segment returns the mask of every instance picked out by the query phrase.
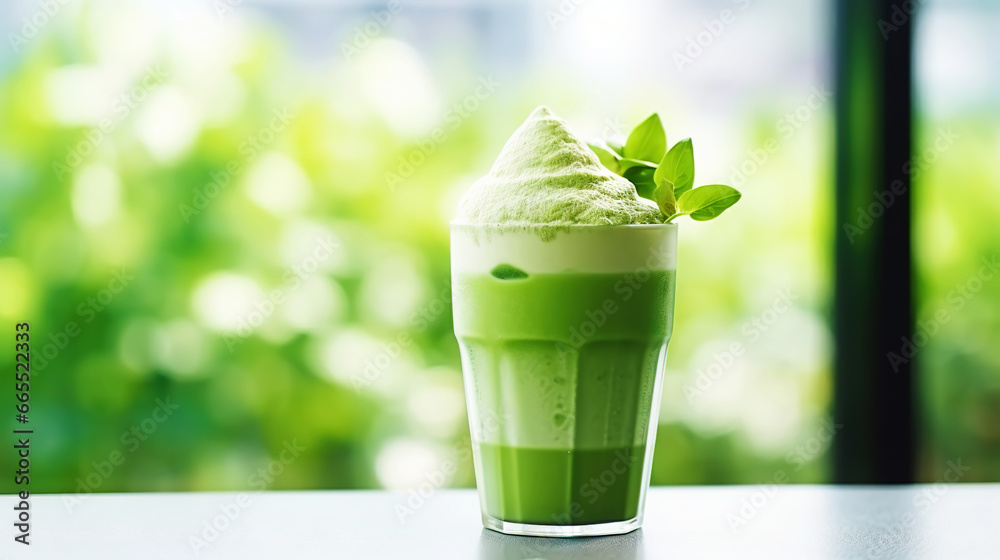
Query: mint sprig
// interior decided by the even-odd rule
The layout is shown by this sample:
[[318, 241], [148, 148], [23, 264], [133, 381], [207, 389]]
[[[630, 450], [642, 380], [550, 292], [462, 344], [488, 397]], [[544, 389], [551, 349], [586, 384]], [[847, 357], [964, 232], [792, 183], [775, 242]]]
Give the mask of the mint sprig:
[[715, 184], [693, 188], [694, 180], [693, 144], [689, 137], [676, 143], [668, 151], [666, 136], [659, 115], [654, 113], [631, 131], [624, 145], [601, 141], [589, 144], [605, 167], [628, 180], [634, 185], [639, 196], [654, 201], [666, 218], [664, 222], [669, 223], [675, 218], [686, 215], [697, 221], [711, 220], [736, 203], [742, 197], [739, 191], [727, 185]]

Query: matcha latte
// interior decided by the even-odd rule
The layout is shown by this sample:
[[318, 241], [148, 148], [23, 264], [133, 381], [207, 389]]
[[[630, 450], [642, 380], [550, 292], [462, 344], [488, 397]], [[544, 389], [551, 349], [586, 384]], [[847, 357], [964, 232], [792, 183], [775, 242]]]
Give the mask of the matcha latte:
[[[678, 205], [674, 185], [686, 185], [686, 166], [672, 163], [658, 118], [654, 126], [608, 155], [578, 139], [563, 121], [541, 106], [511, 136], [488, 174], [473, 185], [462, 200], [451, 229], [454, 324], [461, 351], [477, 481], [485, 527], [513, 534], [553, 536], [592, 536], [627, 532], [640, 527], [649, 479], [662, 376], [672, 325], [675, 278], [677, 225], [664, 222], [683, 214], [699, 219], [692, 209]], [[640, 196], [642, 182], [658, 173], [662, 189], [643, 189], [654, 198]], [[703, 205], [699, 211], [722, 213], [716, 196], [715, 207]], [[648, 169], [640, 180], [633, 167]]]

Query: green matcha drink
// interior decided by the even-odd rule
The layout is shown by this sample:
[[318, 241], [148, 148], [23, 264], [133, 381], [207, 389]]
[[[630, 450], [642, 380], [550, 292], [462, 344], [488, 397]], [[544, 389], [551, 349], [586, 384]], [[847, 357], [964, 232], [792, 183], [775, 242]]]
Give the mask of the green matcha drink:
[[470, 371], [468, 392], [479, 416], [494, 420], [492, 425], [477, 426], [476, 453], [485, 512], [496, 519], [525, 524], [566, 525], [608, 523], [636, 519], [646, 475], [645, 453], [657, 387], [657, 371], [670, 334], [674, 279], [673, 271], [661, 269], [628, 273], [541, 273], [522, 278], [500, 279], [488, 274], [457, 274], [455, 280], [456, 332], [461, 342], [465, 368]]
[[649, 478], [663, 367], [672, 325], [675, 275], [676, 225], [663, 223], [665, 216], [653, 202], [639, 198], [633, 184], [603, 167], [594, 152], [573, 135], [562, 121], [543, 107], [536, 110], [508, 141], [489, 174], [475, 183], [462, 201], [452, 229], [452, 272], [455, 330], [461, 349], [477, 480], [485, 527], [505, 532], [530, 535], [575, 536], [623, 533], [639, 527]]

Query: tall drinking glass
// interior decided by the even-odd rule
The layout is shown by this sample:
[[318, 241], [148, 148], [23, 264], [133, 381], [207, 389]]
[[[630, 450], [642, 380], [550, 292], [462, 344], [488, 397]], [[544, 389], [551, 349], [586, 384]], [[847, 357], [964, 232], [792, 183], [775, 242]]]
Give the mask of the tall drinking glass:
[[676, 225], [571, 226], [559, 228], [506, 230], [453, 223], [451, 230], [452, 278], [455, 332], [460, 345], [477, 483], [484, 526], [504, 533], [545, 536], [588, 536], [626, 533], [641, 525], [652, 460], [664, 364], [672, 327], [676, 261]]

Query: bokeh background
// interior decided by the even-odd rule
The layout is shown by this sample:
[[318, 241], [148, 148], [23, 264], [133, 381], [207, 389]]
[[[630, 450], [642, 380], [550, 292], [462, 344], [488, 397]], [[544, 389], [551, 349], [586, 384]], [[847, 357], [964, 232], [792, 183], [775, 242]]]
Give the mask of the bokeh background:
[[[794, 482], [824, 482], [829, 478], [830, 392], [830, 304], [833, 243], [831, 49], [832, 5], [820, 0], [616, 1], [431, 0], [425, 1], [150, 1], [43, 0], [2, 3], [0, 57], [0, 319], [12, 342], [0, 361], [13, 363], [13, 323], [31, 322], [33, 360], [31, 425], [34, 429], [32, 491], [158, 491], [281, 488], [414, 488], [451, 460], [460, 466], [444, 485], [474, 485], [457, 344], [451, 330], [447, 225], [465, 188], [488, 168], [506, 138], [536, 105], [547, 104], [586, 137], [619, 137], [654, 110], [661, 114], [671, 141], [694, 137], [700, 183], [729, 182], [745, 193], [739, 206], [711, 224], [684, 222], [681, 230], [676, 321], [664, 387], [652, 483], [665, 484], [769, 483], [782, 471]], [[971, 468], [964, 481], [1000, 480], [1000, 279], [968, 285], [981, 265], [999, 253], [1000, 171], [1000, 5], [986, 1], [928, 1], [917, 26], [918, 154], [949, 129], [958, 136], [915, 176], [919, 320], [945, 310], [950, 316], [919, 350], [922, 424], [920, 479], [936, 481], [954, 459]], [[291, 446], [295, 460], [274, 463]], [[5, 473], [12, 455], [0, 454]]]

